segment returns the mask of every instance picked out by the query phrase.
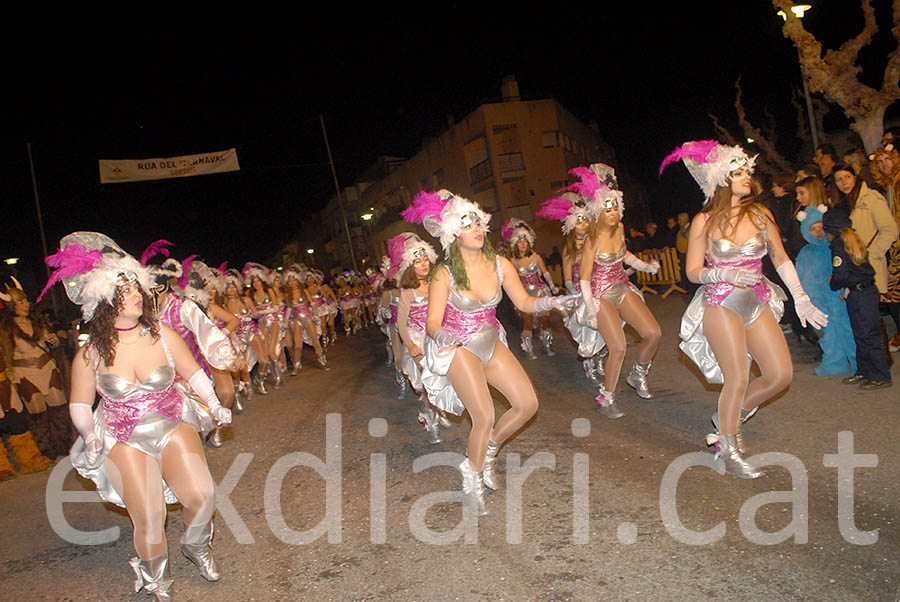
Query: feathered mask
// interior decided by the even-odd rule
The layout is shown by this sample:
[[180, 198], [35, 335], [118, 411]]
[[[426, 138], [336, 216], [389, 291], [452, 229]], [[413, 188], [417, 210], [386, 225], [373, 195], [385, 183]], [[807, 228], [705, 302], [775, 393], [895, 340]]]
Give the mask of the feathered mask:
[[528, 241], [532, 248], [535, 243], [535, 233], [532, 227], [522, 220], [518, 218], [509, 218], [501, 227], [501, 232], [504, 243], [509, 246], [515, 245], [519, 239], [524, 238]]
[[568, 173], [577, 177], [580, 180], [560, 190], [574, 192], [583, 198], [588, 206], [589, 213], [591, 218], [598, 216], [606, 209], [617, 209], [621, 221], [624, 215], [624, 197], [622, 192], [619, 188], [614, 168], [602, 163], [596, 163], [586, 167], [578, 167], [571, 169]]
[[593, 220], [596, 216], [591, 213], [589, 206], [581, 196], [573, 192], [565, 192], [560, 196], [551, 198], [543, 202], [540, 210], [535, 214], [547, 219], [551, 219], [563, 221], [562, 231], [565, 236], [580, 222]]
[[241, 272], [244, 281], [244, 285], [248, 287], [252, 287], [252, 282], [255, 277], [259, 277], [265, 286], [271, 286], [273, 278], [270, 270], [261, 264], [253, 262], [246, 263]]
[[73, 232], [61, 239], [59, 250], [44, 260], [49, 266], [57, 268], [37, 299], [38, 302], [55, 282], [63, 282], [68, 298], [74, 303], [81, 306], [84, 321], [91, 320], [100, 302], [114, 303], [117, 287], [137, 281], [145, 292], [152, 288], [152, 280], [149, 270], [121, 248], [110, 238], [99, 232]]
[[192, 259], [196, 256], [191, 256], [189, 265], [182, 267], [185, 274], [178, 284], [178, 292], [183, 296], [194, 301], [203, 308], [208, 307], [210, 300], [210, 295], [205, 289], [212, 284], [218, 292], [218, 278], [211, 268], [201, 261]]
[[230, 286], [234, 286], [237, 290], [239, 296], [244, 287], [244, 281], [240, 271], [235, 268], [231, 268], [226, 271], [223, 276], [224, 282], [224, 288], [226, 289]]
[[729, 183], [731, 174], [738, 169], [745, 169], [752, 173], [754, 169], [757, 155], [750, 157], [740, 146], [725, 146], [714, 140], [704, 140], [702, 141], [690, 141], [677, 148], [662, 161], [659, 170], [659, 175], [669, 163], [682, 160], [690, 173], [702, 190], [707, 200], [711, 198], [718, 186], [725, 186]]
[[421, 239], [417, 234], [410, 232], [405, 232], [388, 240], [391, 262], [391, 278], [397, 283], [408, 268], [419, 258], [426, 257], [433, 265], [437, 260], [437, 255], [432, 246]]
[[491, 216], [480, 208], [476, 203], [454, 194], [446, 189], [430, 193], [421, 190], [415, 197], [411, 206], [402, 212], [401, 216], [410, 223], [421, 223], [430, 235], [438, 237], [445, 252], [445, 256], [449, 256], [449, 247], [458, 236], [462, 228], [467, 226], [476, 221], [481, 223], [485, 233], [489, 232], [488, 223]]

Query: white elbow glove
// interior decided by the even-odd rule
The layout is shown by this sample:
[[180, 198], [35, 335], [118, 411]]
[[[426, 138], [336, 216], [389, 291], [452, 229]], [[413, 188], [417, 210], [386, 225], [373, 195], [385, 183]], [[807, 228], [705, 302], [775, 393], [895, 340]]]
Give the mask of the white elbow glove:
[[571, 294], [578, 294], [578, 293], [572, 280], [568, 280], [566, 281], [565, 282], [565, 289]]
[[203, 370], [199, 369], [188, 381], [191, 387], [206, 403], [209, 409], [210, 413], [220, 425], [232, 422], [232, 415], [230, 410], [222, 406], [216, 395], [215, 391], [211, 382]]
[[827, 324], [828, 320], [828, 316], [813, 305], [809, 297], [805, 292], [800, 282], [798, 274], [794, 265], [791, 261], [785, 261], [782, 265], [775, 269], [789, 290], [794, 300], [795, 311], [803, 326], [805, 327], [807, 322], [815, 328], [820, 329], [824, 328]]
[[749, 270], [735, 268], [703, 268], [699, 274], [699, 279], [702, 284], [710, 284], [720, 282], [727, 282], [742, 287], [752, 287], [761, 281], [762, 275]]
[[655, 274], [659, 271], [660, 265], [658, 261], [654, 260], [648, 263], [638, 259], [635, 255], [628, 253], [624, 261], [625, 264], [639, 271]]
[[590, 282], [585, 280], [580, 280], [581, 294], [585, 307], [588, 318], [596, 314], [597, 309], [593, 297]]
[[575, 295], [557, 296], [544, 296], [535, 299], [534, 306], [534, 313], [538, 313], [554, 309], [563, 312], [571, 311], [577, 302], [579, 295]]
[[96, 468], [99, 464], [99, 460], [103, 450], [103, 440], [95, 434], [95, 425], [90, 405], [83, 403], [69, 403], [69, 411], [72, 422], [84, 441], [85, 445], [85, 459], [89, 468]]
[[461, 342], [458, 337], [455, 336], [442, 329], [436, 331], [432, 338], [439, 347], [444, 347], [459, 346]]

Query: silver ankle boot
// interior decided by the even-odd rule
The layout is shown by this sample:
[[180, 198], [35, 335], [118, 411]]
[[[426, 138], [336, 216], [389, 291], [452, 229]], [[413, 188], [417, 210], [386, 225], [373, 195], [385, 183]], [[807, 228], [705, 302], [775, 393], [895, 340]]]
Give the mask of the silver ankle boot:
[[393, 364], [394, 360], [393, 351], [390, 339], [388, 339], [385, 344], [387, 352], [387, 360], [385, 366], [389, 367]]
[[[741, 409], [741, 417], [736, 437], [738, 448], [742, 454], [747, 452], [747, 448], [743, 439], [740, 426], [748, 421], [758, 410], [760, 406], [756, 406], [752, 410], [748, 411]], [[711, 421], [718, 434], [720, 430], [717, 410], [715, 410], [711, 417]]]
[[408, 390], [408, 383], [406, 378], [402, 371], [396, 369], [396, 380], [399, 386], [399, 391], [396, 399], [402, 399], [405, 397]]
[[442, 442], [439, 430], [439, 426], [435, 417], [435, 412], [428, 409], [419, 411], [417, 418], [418, 422], [422, 425], [428, 434], [429, 442], [431, 444], [437, 444]]
[[635, 362], [626, 379], [628, 385], [635, 389], [638, 396], [644, 399], [652, 399], [652, 394], [648, 387], [647, 380], [648, 372], [653, 362]]
[[725, 472], [739, 478], [750, 479], [754, 479], [763, 475], [762, 471], [747, 462], [743, 457], [742, 453], [738, 447], [736, 435], [709, 434], [706, 438], [706, 444], [715, 446], [716, 452], [715, 456], [716, 460], [721, 459], [724, 463]]
[[171, 602], [173, 592], [173, 582], [169, 573], [168, 552], [149, 560], [142, 560], [137, 557], [130, 559], [129, 563], [136, 575], [134, 586], [135, 594], [143, 589], [148, 595], [153, 595], [158, 602]]
[[553, 339], [551, 330], [544, 330], [540, 332], [540, 337], [544, 353], [549, 357], [555, 356], [555, 352], [553, 352], [551, 347]]
[[321, 368], [325, 371], [329, 371], [331, 369], [327, 365], [327, 361], [324, 351], [317, 355], [317, 361]]
[[224, 442], [224, 438], [222, 434], [222, 426], [217, 426], [210, 432], [207, 438], [209, 445], [215, 448], [219, 448], [223, 446]]
[[499, 487], [496, 477], [495, 467], [496, 461], [501, 445], [489, 439], [484, 463], [483, 480], [485, 487], [495, 492]]
[[531, 336], [526, 337], [523, 333], [521, 344], [521, 348], [525, 353], [528, 358], [533, 360], [538, 358], [537, 357], [534, 352], [533, 347]]
[[196, 565], [202, 577], [208, 581], [218, 581], [222, 577], [219, 568], [211, 552], [211, 543], [214, 533], [213, 519], [201, 525], [186, 527], [182, 540], [182, 552], [190, 561]]
[[608, 356], [608, 349], [605, 345], [599, 353], [594, 356], [594, 369], [599, 379], [603, 379], [605, 373], [604, 362]]
[[606, 391], [604, 387], [600, 387], [600, 392], [596, 399], [597, 405], [600, 412], [609, 419], [618, 419], [626, 415], [615, 405], [615, 394], [611, 392]]
[[437, 421], [440, 426], [444, 428], [452, 428], [452, 422], [444, 415], [443, 411], [437, 411]]
[[234, 384], [234, 390], [233, 413], [241, 413], [243, 410], [241, 386], [240, 384]]
[[484, 490], [483, 473], [476, 472], [468, 458], [467, 458], [458, 466], [462, 476], [462, 490], [467, 496], [465, 507], [473, 514], [477, 516], [482, 516], [488, 513], [485, 503], [484, 496], [485, 492]]
[[262, 395], [267, 395], [268, 393], [265, 384], [266, 377], [268, 372], [268, 365], [264, 368], [259, 368], [255, 377], [254, 378], [254, 385], [258, 393]]
[[589, 379], [592, 385], [598, 387], [598, 388], [602, 386], [602, 381], [595, 371], [595, 358], [589, 358], [582, 360], [582, 363], [586, 378]]
[[244, 400], [245, 402], [249, 401], [253, 398], [254, 392], [252, 385], [249, 381], [240, 381], [240, 389], [244, 396]]
[[273, 388], [277, 390], [285, 387], [286, 383], [284, 382], [282, 369], [278, 361], [271, 363], [272, 371], [274, 378]]
[[290, 374], [291, 376], [295, 376], [302, 368], [301, 360], [299, 358], [299, 353], [298, 358], [292, 362], [292, 368]]

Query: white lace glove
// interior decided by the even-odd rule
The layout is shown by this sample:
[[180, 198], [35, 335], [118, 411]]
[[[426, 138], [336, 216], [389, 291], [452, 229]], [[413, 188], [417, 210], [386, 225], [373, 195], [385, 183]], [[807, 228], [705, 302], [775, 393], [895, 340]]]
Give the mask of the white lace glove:
[[554, 309], [563, 312], [567, 312], [573, 310], [580, 295], [575, 295], [557, 296], [547, 296], [536, 298], [534, 305], [534, 313], [538, 313]]
[[571, 294], [578, 294], [578, 293], [572, 280], [567, 280], [565, 283], [565, 289]]
[[659, 271], [660, 265], [658, 261], [654, 260], [648, 263], [641, 260], [629, 252], [624, 259], [625, 264], [639, 271], [655, 274]]
[[592, 294], [590, 283], [590, 281], [580, 280], [581, 292], [582, 299], [584, 303], [588, 320], [596, 314], [597, 310]]
[[438, 347], [448, 347], [461, 345], [461, 341], [456, 336], [452, 335], [441, 328], [440, 330], [436, 331], [432, 337]]
[[559, 289], [553, 281], [552, 277], [548, 271], [544, 271], [542, 275], [549, 287], [552, 294], [555, 295], [559, 293]]
[[217, 396], [210, 380], [202, 369], [199, 369], [188, 381], [191, 387], [206, 403], [209, 409], [210, 413], [220, 425], [231, 423], [232, 419], [232, 414], [230, 410], [222, 406]]
[[776, 269], [777, 273], [788, 288], [794, 300], [795, 311], [802, 324], [805, 328], [807, 322], [815, 328], [820, 329], [824, 328], [828, 322], [828, 316], [823, 312], [813, 305], [809, 297], [805, 292], [800, 282], [798, 274], [793, 263], [788, 260]]
[[99, 462], [103, 449], [103, 442], [96, 434], [94, 430], [95, 425], [91, 408], [89, 404], [73, 402], [69, 404], [69, 413], [74, 426], [82, 437], [85, 444], [85, 458], [88, 468], [96, 468], [101, 463]]
[[725, 282], [733, 284], [740, 287], [752, 287], [761, 281], [762, 275], [748, 270], [736, 268], [703, 268], [699, 274], [699, 279], [702, 284], [710, 284], [720, 282]]

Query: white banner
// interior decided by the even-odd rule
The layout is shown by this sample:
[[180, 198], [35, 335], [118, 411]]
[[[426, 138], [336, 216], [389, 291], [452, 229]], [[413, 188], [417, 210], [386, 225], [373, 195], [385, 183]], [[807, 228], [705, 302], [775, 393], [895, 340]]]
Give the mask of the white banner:
[[240, 170], [235, 148], [223, 151], [167, 158], [157, 158], [130, 160], [99, 160], [100, 177], [101, 183], [117, 183], [183, 177]]

